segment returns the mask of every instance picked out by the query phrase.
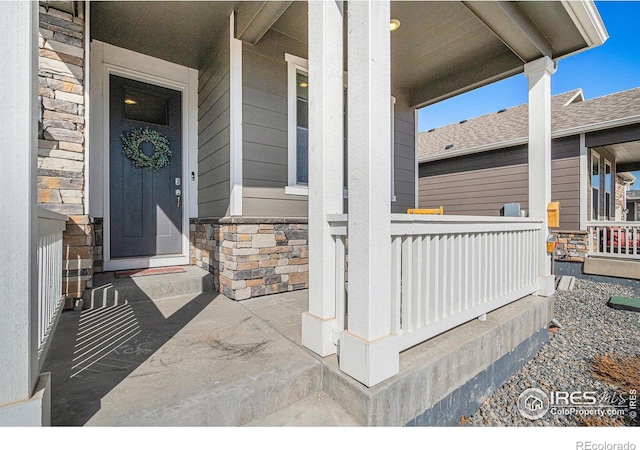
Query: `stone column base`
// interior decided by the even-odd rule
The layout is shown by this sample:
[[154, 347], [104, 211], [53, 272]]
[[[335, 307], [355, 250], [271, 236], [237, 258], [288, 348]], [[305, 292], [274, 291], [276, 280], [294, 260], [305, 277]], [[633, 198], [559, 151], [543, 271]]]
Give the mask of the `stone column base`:
[[308, 288], [308, 231], [307, 218], [252, 218], [226, 217], [218, 219], [192, 219], [190, 229], [191, 263], [207, 270], [215, 275], [215, 288], [230, 299], [241, 300], [272, 294]]

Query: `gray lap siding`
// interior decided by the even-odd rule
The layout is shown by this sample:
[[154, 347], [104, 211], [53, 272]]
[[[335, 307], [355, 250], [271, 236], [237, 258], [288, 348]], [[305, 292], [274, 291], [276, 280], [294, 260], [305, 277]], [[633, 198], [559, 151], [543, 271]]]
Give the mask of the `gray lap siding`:
[[[515, 147], [419, 164], [419, 207], [424, 208], [431, 208], [443, 205], [445, 214], [500, 216], [500, 209], [507, 203], [520, 203], [521, 209], [528, 209], [528, 186], [527, 145]], [[561, 215], [560, 220], [562, 229], [579, 229], [579, 137], [571, 137], [552, 140], [552, 200], [561, 202]]]

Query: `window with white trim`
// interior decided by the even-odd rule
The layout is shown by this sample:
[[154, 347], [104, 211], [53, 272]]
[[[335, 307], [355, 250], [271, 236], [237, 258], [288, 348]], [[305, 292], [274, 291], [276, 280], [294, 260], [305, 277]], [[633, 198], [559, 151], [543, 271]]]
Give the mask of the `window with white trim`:
[[591, 158], [591, 169], [592, 209], [592, 220], [599, 220], [600, 212], [600, 182], [600, 155], [594, 151], [592, 151]]
[[288, 71], [288, 183], [284, 193], [298, 195], [308, 195], [308, 60], [289, 54], [285, 54]]
[[604, 188], [604, 216], [605, 220], [611, 220], [612, 218], [612, 181], [612, 164], [605, 159]]
[[[308, 135], [308, 89], [309, 85], [308, 74], [308, 60], [285, 53], [285, 59], [288, 71], [288, 185], [285, 189], [285, 194], [302, 195], [308, 195], [308, 150], [309, 146]], [[391, 97], [390, 151], [391, 157], [391, 201], [396, 201], [394, 181], [394, 157], [395, 153], [394, 144], [394, 111], [396, 99]], [[344, 91], [344, 178], [346, 184], [347, 176], [347, 117], [347, 88], [345, 84]], [[345, 197], [348, 195], [345, 186]]]

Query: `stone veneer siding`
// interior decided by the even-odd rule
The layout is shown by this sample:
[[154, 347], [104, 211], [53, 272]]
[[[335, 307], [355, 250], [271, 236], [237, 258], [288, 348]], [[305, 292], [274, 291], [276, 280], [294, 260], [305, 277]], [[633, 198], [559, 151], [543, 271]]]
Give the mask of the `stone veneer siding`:
[[555, 250], [554, 255], [555, 260], [560, 261], [575, 261], [584, 262], [588, 252], [588, 233], [585, 231], [558, 231], [552, 233], [558, 236], [557, 237], [558, 246]]
[[[84, 71], [84, 2], [65, 2], [70, 13], [41, 2], [39, 10], [39, 101], [40, 105], [38, 159], [38, 202], [42, 207], [69, 216], [63, 238], [63, 293], [67, 299], [81, 298], [84, 290], [90, 287], [93, 271], [93, 229], [84, 207], [85, 162]], [[66, 307], [72, 305], [68, 300]]]
[[621, 212], [621, 221], [627, 221], [627, 216], [626, 209], [627, 211], [626, 198], [626, 185], [623, 178], [619, 176], [616, 176], [615, 183], [615, 206], [620, 208]]
[[205, 269], [214, 274], [215, 289], [233, 300], [242, 300], [250, 298], [308, 288], [308, 226], [306, 218], [280, 219], [224, 218], [220, 219], [192, 219], [190, 227], [190, 241], [191, 263]]

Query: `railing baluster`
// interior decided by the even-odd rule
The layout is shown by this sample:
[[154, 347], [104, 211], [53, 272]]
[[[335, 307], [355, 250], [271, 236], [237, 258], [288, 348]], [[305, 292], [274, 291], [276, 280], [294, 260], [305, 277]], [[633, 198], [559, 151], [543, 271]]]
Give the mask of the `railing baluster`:
[[473, 252], [473, 256], [472, 261], [473, 263], [472, 270], [474, 278], [475, 278], [471, 295], [471, 301], [470, 306], [474, 307], [478, 304], [481, 293], [481, 273], [482, 261], [481, 244], [482, 234], [480, 233], [471, 235], [474, 237], [472, 246]]
[[449, 266], [450, 254], [450, 249], [449, 240], [450, 236], [445, 234], [440, 236], [440, 240], [442, 247], [440, 255], [442, 259], [443, 276], [440, 311], [441, 311], [441, 318], [446, 318], [449, 314], [449, 310], [448, 305], [450, 296], [449, 281], [451, 274], [451, 270]]
[[412, 281], [413, 276], [412, 257], [412, 250], [413, 248], [411, 244], [412, 236], [404, 236], [402, 243], [402, 305], [401, 324], [404, 332], [411, 332], [413, 329], [413, 322], [412, 318], [413, 312], [411, 309], [411, 299], [413, 286]]
[[498, 297], [499, 282], [500, 272], [500, 265], [501, 259], [499, 256], [499, 249], [497, 243], [497, 234], [493, 232], [491, 234], [492, 242], [491, 240], [493, 260], [492, 263], [493, 267], [492, 272], [492, 285], [491, 299]]
[[401, 237], [397, 236], [393, 236], [392, 241], [392, 251], [391, 270], [392, 280], [391, 284], [392, 306], [392, 326], [391, 331], [395, 334], [401, 334], [401, 281], [402, 268], [401, 259]]
[[423, 274], [424, 281], [423, 286], [423, 303], [424, 319], [423, 326], [426, 326], [434, 321], [433, 310], [433, 296], [432, 292], [433, 284], [432, 280], [433, 276], [434, 267], [432, 259], [432, 235], [425, 235], [423, 238], [423, 260], [425, 267]]
[[441, 237], [438, 235], [433, 235], [433, 258], [434, 266], [433, 285], [434, 287], [432, 300], [434, 307], [434, 321], [436, 322], [440, 320], [443, 316], [440, 304], [442, 296], [441, 287], [441, 267], [442, 262], [440, 258], [441, 252], [440, 245], [441, 247]]
[[629, 247], [629, 242], [631, 241], [632, 237], [632, 230], [630, 227], [626, 226], [624, 232], [625, 241], [624, 244], [624, 254], [627, 255], [631, 255]]
[[482, 247], [482, 254], [481, 277], [481, 288], [480, 292], [483, 293], [478, 300], [478, 304], [484, 303], [484, 300], [488, 298], [489, 292], [489, 270], [490, 256], [489, 237], [489, 233], [482, 233], [482, 241], [481, 239]]
[[421, 305], [423, 274], [422, 237], [420, 234], [413, 237], [412, 247], [413, 257], [413, 264], [412, 271], [417, 275], [413, 277], [412, 297], [411, 301], [412, 305], [413, 319], [413, 326], [418, 329], [422, 323], [422, 310]]
[[462, 301], [461, 310], [465, 310], [469, 308], [469, 298], [470, 284], [473, 282], [472, 275], [469, 270], [471, 253], [469, 243], [469, 234], [464, 234], [463, 238], [464, 242], [464, 253], [462, 258], [463, 266], [460, 272], [462, 277], [464, 281], [464, 289], [462, 292]]
[[347, 325], [346, 322], [346, 288], [347, 290], [345, 275], [346, 266], [345, 261], [345, 236], [335, 236], [335, 262], [336, 296], [336, 327], [338, 332], [345, 330]]
[[430, 308], [430, 304], [429, 287], [431, 267], [430, 254], [430, 235], [426, 235], [421, 237], [423, 269], [420, 279], [421, 283], [421, 297], [419, 300], [422, 312], [422, 319], [421, 326], [426, 326], [432, 319]]

